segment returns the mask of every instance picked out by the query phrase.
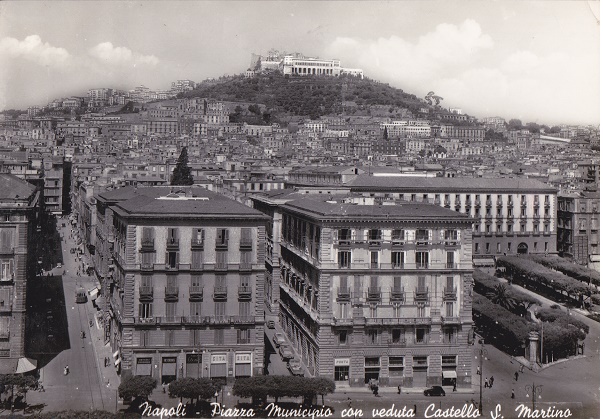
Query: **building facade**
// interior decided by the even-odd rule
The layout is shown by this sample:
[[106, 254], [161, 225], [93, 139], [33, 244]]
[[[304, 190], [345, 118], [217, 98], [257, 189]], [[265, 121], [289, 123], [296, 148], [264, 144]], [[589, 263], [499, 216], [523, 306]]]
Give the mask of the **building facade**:
[[600, 198], [598, 192], [583, 192], [579, 195], [559, 195], [558, 200], [558, 222], [557, 226], [558, 251], [561, 256], [569, 258], [582, 265], [587, 265], [592, 268], [599, 270], [600, 256]]
[[107, 235], [107, 249], [100, 247], [96, 250], [106, 252], [109, 262], [101, 294], [107, 302], [105, 333], [114, 351], [116, 364], [135, 375], [152, 375], [164, 384], [180, 377], [218, 377], [230, 380], [238, 377], [262, 374], [264, 359], [263, 303], [265, 234], [267, 218], [259, 212], [207, 190], [193, 187], [177, 190], [166, 187], [151, 188], [124, 188], [99, 194], [97, 198], [97, 232]]
[[[280, 228], [280, 232], [273, 232], [273, 246], [280, 249], [266, 263], [272, 266], [272, 293], [278, 289], [279, 316], [282, 327], [311, 374], [332, 377], [341, 385], [362, 386], [373, 378], [383, 385], [411, 387], [457, 383], [458, 388], [469, 388], [472, 362], [471, 344], [473, 337], [471, 311], [472, 276], [471, 251], [471, 219], [467, 216], [429, 204], [365, 205], [335, 197], [326, 198], [316, 195], [281, 199], [256, 199], [257, 206], [265, 212], [275, 211], [273, 227]], [[275, 267], [277, 254], [281, 263]], [[277, 302], [273, 294], [270, 304]]]
[[368, 176], [359, 176], [347, 185], [351, 192], [366, 197], [372, 197], [380, 201], [426, 201], [476, 218], [473, 228], [473, 256], [475, 262], [492, 263], [495, 256], [532, 253], [541, 254], [553, 253], [557, 251], [556, 205], [557, 190], [536, 180], [520, 178], [515, 179], [457, 178], [400, 178]]
[[36, 229], [39, 220], [40, 192], [35, 187], [11, 174], [0, 174], [0, 374], [13, 374], [16, 370], [18, 360], [25, 356], [26, 302], [27, 279], [37, 273], [28, 271], [28, 267], [35, 266], [35, 260], [34, 249]]

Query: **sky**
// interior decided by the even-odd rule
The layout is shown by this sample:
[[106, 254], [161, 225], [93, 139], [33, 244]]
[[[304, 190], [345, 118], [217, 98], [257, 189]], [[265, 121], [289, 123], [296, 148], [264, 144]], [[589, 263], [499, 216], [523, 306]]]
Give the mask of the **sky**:
[[405, 1], [182, 1], [138, 1], [0, 1], [0, 110], [47, 104], [51, 99], [85, 94], [89, 88], [108, 87], [130, 89], [142, 84], [152, 89], [170, 89], [172, 81], [180, 79], [202, 80], [223, 75], [240, 74], [249, 67], [252, 53], [263, 54], [272, 49], [328, 59], [339, 58], [343, 67], [362, 68], [366, 76], [424, 98], [430, 90], [444, 98], [440, 106], [457, 108], [476, 117], [498, 116], [543, 124], [600, 124], [600, 3], [595, 1], [500, 1], [411, 0]]

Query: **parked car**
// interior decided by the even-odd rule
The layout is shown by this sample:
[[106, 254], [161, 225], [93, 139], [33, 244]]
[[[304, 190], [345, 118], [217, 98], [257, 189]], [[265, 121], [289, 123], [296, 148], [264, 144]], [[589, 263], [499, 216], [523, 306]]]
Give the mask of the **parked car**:
[[288, 364], [288, 368], [292, 374], [292, 375], [297, 376], [303, 376], [304, 374], [302, 369], [301, 362], [299, 359], [295, 358], [289, 360]]
[[424, 390], [424, 395], [427, 396], [445, 396], [445, 392], [443, 388], [440, 386], [432, 386], [431, 388]]
[[287, 343], [286, 342], [286, 340], [284, 334], [280, 332], [276, 332], [274, 335], [272, 340], [277, 348], [283, 344]]
[[57, 263], [57, 267], [56, 265], [57, 268], [62, 268], [62, 263]]
[[269, 329], [275, 329], [275, 321], [273, 320], [268, 320], [266, 324]]
[[287, 360], [293, 358], [294, 354], [292, 348], [287, 344], [282, 344], [279, 349], [279, 351], [280, 355], [283, 360]]

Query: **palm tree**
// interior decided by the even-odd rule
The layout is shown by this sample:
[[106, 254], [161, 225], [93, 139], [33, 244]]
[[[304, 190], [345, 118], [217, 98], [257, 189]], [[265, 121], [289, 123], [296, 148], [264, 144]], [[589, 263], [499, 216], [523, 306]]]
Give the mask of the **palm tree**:
[[494, 303], [500, 305], [506, 309], [510, 311], [514, 310], [517, 304], [515, 299], [509, 295], [508, 288], [505, 284], [496, 285], [493, 292], [489, 292], [486, 296]]
[[515, 312], [519, 315], [523, 317], [527, 315], [529, 308], [535, 303], [527, 301], [526, 301], [517, 302], [515, 309]]

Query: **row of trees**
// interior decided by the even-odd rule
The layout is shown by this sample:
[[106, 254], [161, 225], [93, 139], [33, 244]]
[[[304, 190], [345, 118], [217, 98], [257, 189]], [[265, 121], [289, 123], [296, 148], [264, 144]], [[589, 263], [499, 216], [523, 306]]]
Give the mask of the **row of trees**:
[[333, 380], [325, 377], [276, 376], [254, 376], [256, 377], [240, 378], [235, 381], [233, 388], [233, 394], [240, 397], [251, 398], [255, 400], [266, 400], [267, 397], [273, 397], [277, 403], [280, 397], [303, 397], [306, 403], [318, 395], [322, 396], [324, 405], [324, 395], [335, 392], [335, 384]]
[[537, 288], [541, 293], [548, 294], [559, 295], [574, 301], [582, 302], [584, 295], [588, 295], [590, 292], [588, 285], [580, 281], [545, 267], [525, 257], [513, 256], [502, 256], [497, 259], [497, 266], [501, 266], [506, 268], [506, 275], [511, 277], [515, 281]]
[[501, 283], [499, 279], [488, 274], [476, 268], [473, 273], [474, 285], [474, 290], [478, 293], [487, 297], [493, 302], [502, 306], [513, 313], [524, 317], [527, 313], [528, 309], [533, 305], [541, 305], [537, 299], [526, 293], [516, 289], [507, 286]]
[[593, 270], [583, 266], [575, 264], [567, 260], [555, 255], [530, 255], [529, 258], [534, 261], [549, 268], [553, 269], [580, 281], [598, 286], [600, 285], [600, 276], [599, 272]]

